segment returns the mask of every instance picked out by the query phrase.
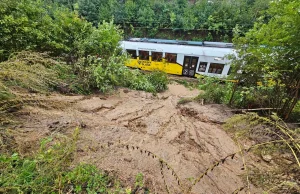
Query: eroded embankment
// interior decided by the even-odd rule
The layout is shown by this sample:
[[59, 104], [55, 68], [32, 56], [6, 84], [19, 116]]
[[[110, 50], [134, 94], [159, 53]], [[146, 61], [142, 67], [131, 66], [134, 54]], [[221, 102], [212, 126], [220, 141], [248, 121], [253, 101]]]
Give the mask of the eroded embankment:
[[[87, 97], [81, 96], [64, 96], [56, 94], [48, 96], [31, 96], [46, 104], [51, 102], [52, 106], [29, 106], [19, 111], [19, 119], [23, 124], [16, 126], [17, 141], [20, 145], [23, 153], [36, 149], [41, 138], [56, 133], [71, 133], [77, 125], [82, 128], [77, 151], [76, 162], [82, 162], [91, 163], [116, 175], [125, 183], [129, 185], [134, 183], [135, 175], [140, 172], [144, 174], [146, 186], [154, 193], [167, 193], [167, 189], [172, 193], [182, 193], [208, 168], [223, 158], [239, 150], [232, 139], [224, 132], [220, 124], [230, 116], [223, 106], [217, 105], [203, 105], [193, 102], [178, 106], [177, 103], [181, 97], [195, 97], [200, 91], [191, 91], [180, 85], [174, 84], [169, 86], [169, 90], [156, 96], [144, 92], [121, 89], [111, 96], [95, 95]], [[242, 169], [243, 165], [240, 155], [235, 155], [233, 159], [229, 159], [204, 175], [201, 179], [192, 189], [192, 193], [198, 194], [203, 193], [231, 193], [245, 185], [240, 175], [244, 173]], [[251, 186], [252, 193], [256, 193], [256, 188]]]

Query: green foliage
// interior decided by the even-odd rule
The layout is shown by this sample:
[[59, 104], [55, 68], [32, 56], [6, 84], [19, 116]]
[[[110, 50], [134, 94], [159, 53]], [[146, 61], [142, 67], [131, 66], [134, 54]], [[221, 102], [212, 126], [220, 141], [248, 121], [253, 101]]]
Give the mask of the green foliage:
[[14, 154], [10, 156], [2, 155], [0, 159], [0, 163], [1, 173], [0, 183], [2, 192], [8, 193], [19, 192], [26, 192], [41, 193], [52, 192], [57, 191], [61, 189], [59, 184], [64, 171], [68, 168], [72, 159], [74, 152], [75, 146], [78, 136], [80, 130], [76, 129], [72, 138], [68, 139], [65, 137], [60, 137], [56, 143], [52, 146], [48, 147], [49, 143], [53, 140], [50, 138], [45, 139], [41, 142], [41, 146], [39, 152], [32, 158], [21, 158], [18, 154]]
[[199, 80], [197, 81], [191, 79], [191, 80], [178, 79], [174, 79], [175, 82], [182, 85], [191, 90], [196, 89], [194, 88], [198, 88], [198, 84]]
[[16, 96], [8, 89], [10, 88], [7, 88], [0, 80], [0, 101], [11, 99], [12, 99]]
[[[262, 15], [262, 11], [266, 10], [268, 7], [269, 0], [252, 0], [254, 1], [237, 0], [233, 2], [229, 0], [197, 0], [193, 2], [184, 0], [159, 1], [155, 0], [151, 1], [144, 1], [128, 0], [124, 1], [116, 0], [91, 0], [89, 1], [79, 0], [79, 14], [95, 25], [103, 21], [111, 21], [112, 18], [115, 18], [115, 23], [123, 25], [124, 30], [130, 25], [136, 29], [127, 36], [139, 36], [154, 37], [159, 35], [151, 29], [169, 29], [175, 31], [179, 30], [183, 32], [198, 29], [207, 29], [220, 34], [225, 35], [232, 36], [231, 30], [238, 24], [243, 33], [250, 29], [253, 25], [255, 20]], [[178, 34], [177, 36], [172, 38], [179, 38]], [[145, 27], [148, 30], [144, 31]]]
[[219, 79], [206, 77], [205, 79], [201, 80], [200, 81], [199, 89], [204, 90], [204, 93], [199, 94], [199, 96], [197, 96], [197, 99], [203, 99], [206, 101], [204, 102], [213, 103], [219, 103], [228, 104], [232, 93], [232, 88], [233, 84], [229, 82], [226, 82], [222, 84]]
[[154, 93], [163, 91], [167, 89], [167, 85], [168, 81], [166, 74], [161, 72], [151, 72], [150, 74], [146, 75], [137, 70], [131, 70], [124, 65], [127, 59], [125, 56], [116, 56], [112, 55], [108, 60], [100, 60], [98, 61], [94, 71], [94, 75], [96, 80], [97, 86], [102, 92], [106, 92], [111, 90], [115, 87], [118, 86], [128, 87], [132, 89], [141, 90]]
[[231, 105], [236, 107], [243, 108], [262, 108], [266, 107], [275, 109], [280, 106], [280, 105], [286, 98], [286, 97], [283, 91], [284, 91], [284, 87], [279, 85], [269, 85], [272, 83], [268, 82], [265, 82], [258, 85], [245, 87], [247, 86], [239, 86], [237, 87], [235, 92], [232, 97], [232, 103]]
[[56, 55], [66, 54], [68, 57], [76, 55], [78, 51], [78, 46], [82, 40], [91, 32], [92, 26], [84, 20], [80, 19], [76, 13], [71, 12], [67, 9], [54, 6], [54, 4], [48, 4], [46, 7], [44, 1], [23, 0], [22, 1], [12, 0], [5, 0], [0, 2], [0, 22], [2, 27], [0, 30], [0, 40], [2, 44], [2, 50], [0, 53], [0, 60], [4, 60], [8, 57], [10, 53], [21, 51], [23, 50], [48, 51]]
[[299, 56], [298, 52], [300, 47], [299, 35], [300, 23], [300, 17], [298, 11], [300, 7], [299, 1], [293, 0], [285, 0], [281, 1], [277, 0], [272, 2], [266, 16], [259, 19], [253, 28], [247, 33], [245, 37], [241, 37], [237, 35], [234, 41], [239, 55], [233, 62], [235, 64], [233, 72], [236, 72], [238, 69], [243, 71], [243, 74], [232, 74], [237, 78], [243, 81], [245, 86], [252, 87], [258, 82], [263, 79], [268, 80], [272, 80], [274, 83], [273, 91], [268, 96], [271, 100], [273, 95], [276, 93], [283, 97], [280, 101], [281, 103], [277, 104], [277, 108], [281, 108], [281, 112], [280, 115], [287, 119], [300, 97], [299, 87], [300, 85], [300, 73]]
[[138, 173], [135, 178], [135, 186], [138, 187], [143, 187], [144, 185], [144, 175], [142, 173]]
[[168, 83], [168, 79], [167, 74], [161, 71], [154, 71], [152, 72], [147, 75], [147, 79], [154, 87], [155, 92], [162, 92], [168, 89], [167, 85]]
[[76, 79], [73, 78], [71, 82], [70, 88], [78, 93], [85, 94], [92, 93], [90, 92], [97, 88], [96, 80], [94, 75], [94, 71], [97, 63], [97, 61], [96, 57], [92, 57], [90, 56], [86, 58], [80, 58], [73, 66], [73, 71], [75, 78]]
[[14, 193], [18, 192], [25, 193], [63, 193], [67, 192], [82, 193], [114, 193], [112, 192], [118, 193], [119, 188], [114, 185], [112, 186], [107, 186], [114, 180], [103, 173], [94, 166], [87, 164], [81, 164], [77, 165], [72, 169], [69, 168], [73, 160], [76, 148], [76, 144], [79, 133], [78, 127], [74, 132], [71, 138], [63, 136], [56, 136], [53, 138], [46, 138], [42, 140], [39, 151], [33, 157], [23, 157], [16, 153], [11, 155], [0, 155], [0, 167], [1, 171], [0, 178], [1, 192], [8, 193]]
[[109, 177], [103, 173], [94, 166], [89, 164], [79, 164], [79, 165], [75, 167], [72, 171], [70, 171], [64, 176], [63, 180], [63, 184], [66, 185], [72, 185], [69, 187], [73, 188], [75, 193], [81, 193], [85, 192], [90, 193], [107, 193], [108, 189], [108, 185], [110, 181], [110, 177]]
[[121, 41], [122, 37], [122, 33], [118, 28], [118, 27], [114, 25], [112, 21], [108, 22], [110, 23], [105, 22], [104, 21], [102, 25], [99, 24], [97, 29], [93, 30], [89, 36], [85, 39], [83, 41], [80, 47], [83, 56], [92, 55], [97, 55], [101, 58], [103, 59], [107, 59], [111, 56], [120, 52], [119, 45], [120, 40]]
[[2, 27], [0, 30], [0, 41], [3, 43], [0, 51], [0, 60], [6, 60], [11, 53], [26, 50], [30, 50], [42, 52], [46, 51], [56, 56], [64, 56], [68, 63], [75, 63], [80, 56], [94, 55], [98, 55], [102, 58], [107, 58], [117, 51], [118, 44], [122, 37], [122, 33], [112, 22], [108, 23], [105, 22], [96, 28], [90, 23], [81, 18], [76, 12], [72, 12], [66, 8], [57, 6], [52, 3], [47, 4], [43, 1], [24, 0], [20, 1], [15, 0], [9, 1], [4, 0], [0, 2], [0, 22]]

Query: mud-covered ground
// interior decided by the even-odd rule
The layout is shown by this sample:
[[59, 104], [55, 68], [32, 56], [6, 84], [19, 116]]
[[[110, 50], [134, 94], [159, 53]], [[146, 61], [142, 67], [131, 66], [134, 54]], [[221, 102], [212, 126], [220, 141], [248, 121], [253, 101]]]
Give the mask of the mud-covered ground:
[[[134, 185], [135, 177], [138, 173], [143, 173], [145, 180], [145, 187], [149, 188], [152, 193], [167, 193], [167, 188], [172, 194], [183, 193], [182, 189], [186, 189], [210, 167], [223, 158], [240, 150], [233, 140], [222, 128], [222, 123], [231, 116], [226, 107], [219, 105], [202, 105], [193, 101], [183, 105], [176, 105], [181, 97], [194, 97], [200, 93], [196, 90], [192, 91], [179, 84], [172, 84], [167, 91], [156, 96], [140, 91], [134, 91], [126, 89], [120, 89], [111, 95], [73, 96], [66, 96], [59, 94], [44, 95], [30, 94], [30, 98], [39, 99], [42, 103], [37, 106], [28, 106], [17, 112], [21, 124], [16, 126], [17, 141], [24, 154], [28, 153], [36, 149], [41, 138], [57, 133], [70, 134], [76, 126], [82, 127], [76, 157], [76, 162], [84, 162], [94, 164], [98, 167], [116, 175], [126, 185]], [[244, 173], [242, 158], [236, 154], [233, 159], [228, 159], [203, 176], [199, 182], [192, 188], [192, 193], [199, 194], [205, 194], [232, 193], [247, 184], [242, 177]], [[250, 193], [261, 193], [261, 191], [250, 184]], [[165, 161], [161, 167], [160, 159]], [[247, 193], [245, 189], [239, 193]], [[179, 186], [176, 176], [179, 176]]]

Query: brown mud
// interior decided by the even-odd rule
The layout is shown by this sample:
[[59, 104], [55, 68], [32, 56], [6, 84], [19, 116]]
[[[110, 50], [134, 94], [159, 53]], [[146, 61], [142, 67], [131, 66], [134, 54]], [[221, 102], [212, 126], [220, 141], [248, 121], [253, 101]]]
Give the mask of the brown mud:
[[[181, 85], [171, 83], [169, 90], [156, 96], [145, 92], [120, 89], [113, 94], [108, 96], [101, 95], [81, 96], [66, 96], [59, 94], [44, 95], [30, 94], [30, 97], [42, 101], [46, 106], [26, 106], [18, 112], [18, 120], [22, 123], [15, 126], [16, 140], [23, 154], [28, 154], [37, 149], [41, 138], [55, 134], [70, 134], [77, 126], [81, 127], [81, 132], [75, 161], [95, 164], [98, 167], [114, 174], [127, 186], [133, 185], [137, 174], [142, 173], [145, 179], [145, 186], [149, 188], [152, 193], [167, 193], [165, 181], [171, 194], [184, 192], [180, 189], [185, 189], [209, 167], [228, 155], [239, 151], [238, 147], [233, 140], [222, 128], [222, 123], [231, 116], [229, 111], [225, 111], [227, 107], [220, 105], [203, 105], [193, 102], [182, 105], [176, 105], [181, 97], [189, 98], [198, 95], [199, 91], [195, 90], [190, 90]], [[241, 157], [237, 154], [233, 159], [229, 159], [206, 174], [192, 189], [193, 194], [206, 194], [231, 193], [247, 184], [242, 177], [245, 174]], [[173, 168], [181, 182], [181, 187], [172, 172], [166, 165], [162, 168], [163, 176], [161, 174], [160, 158]], [[250, 193], [261, 193], [261, 191], [250, 184]], [[154, 158], [148, 152], [154, 153], [158, 158]], [[245, 188], [241, 193], [248, 193]], [[127, 149], [124, 145], [129, 145]]]

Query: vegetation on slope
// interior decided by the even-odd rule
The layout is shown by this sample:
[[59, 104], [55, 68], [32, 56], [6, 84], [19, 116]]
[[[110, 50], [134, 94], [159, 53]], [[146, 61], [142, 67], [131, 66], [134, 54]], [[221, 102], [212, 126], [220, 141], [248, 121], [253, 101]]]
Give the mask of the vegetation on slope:
[[[298, 12], [300, 5], [299, 1], [281, 0], [283, 1], [275, 1], [270, 4], [270, 8], [267, 12], [267, 14], [255, 23], [255, 27], [248, 32], [243, 36], [237, 32], [234, 42], [237, 50], [238, 56], [232, 56], [233, 61], [232, 70], [233, 73], [229, 79], [234, 79], [238, 81], [236, 84], [226, 83], [222, 85], [217, 84], [218, 80], [212, 81], [206, 80], [202, 88], [207, 90], [207, 94], [204, 94], [204, 98], [220, 103], [220, 102], [241, 108], [271, 108], [286, 120], [292, 118], [299, 121], [299, 118], [295, 118], [295, 115], [300, 115], [295, 107], [299, 106], [300, 92], [300, 74], [299, 55], [300, 43], [299, 45], [300, 16]], [[244, 73], [237, 73], [241, 71]]]
[[[268, 193], [270, 192], [275, 193], [300, 193], [300, 183], [298, 177], [300, 173], [300, 164], [299, 160], [300, 156], [300, 134], [299, 132], [300, 128], [296, 129], [292, 129], [275, 114], [268, 118], [258, 116], [257, 114], [249, 113], [250, 114], [236, 115], [228, 120], [224, 127], [229, 131], [234, 134], [235, 141], [239, 146], [244, 159], [245, 178], [253, 184], [262, 188]], [[250, 150], [269, 165], [259, 169], [254, 165], [251, 164], [247, 159], [246, 153]], [[250, 139], [253, 145], [244, 147], [245, 138]], [[242, 151], [242, 149], [246, 149], [247, 151]]]
[[1, 172], [0, 177], [0, 192], [5, 193], [125, 193], [125, 189], [122, 189], [119, 182], [113, 177], [109, 176], [103, 172], [99, 171], [95, 166], [87, 164], [77, 164], [74, 168], [70, 168], [73, 162], [76, 151], [76, 144], [79, 133], [79, 128], [74, 131], [73, 137], [69, 138], [65, 136], [60, 136], [50, 137], [42, 140], [39, 151], [31, 157], [25, 157], [21, 156], [16, 153], [10, 154], [1, 154], [0, 159], [0, 168]]
[[[123, 27], [126, 32], [128, 37], [132, 36], [139, 37], [161, 37], [173, 39], [188, 38], [196, 40], [211, 40], [215, 39], [227, 41], [233, 36], [232, 30], [237, 27], [241, 31], [245, 32], [252, 28], [255, 20], [261, 16], [264, 10], [268, 8], [269, 0], [253, 0], [249, 1], [241, 0], [232, 1], [228, 0], [173, 0], [169, 1], [165, 0], [151, 0], [147, 1], [141, 0], [90, 0], [92, 1], [78, 0], [69, 1], [61, 0], [55, 0], [56, 2], [72, 9], [78, 10], [78, 13], [89, 21], [96, 25], [100, 22], [114, 19], [115, 23]], [[192, 37], [187, 35], [192, 33]], [[179, 32], [178, 34], [172, 32]]]

